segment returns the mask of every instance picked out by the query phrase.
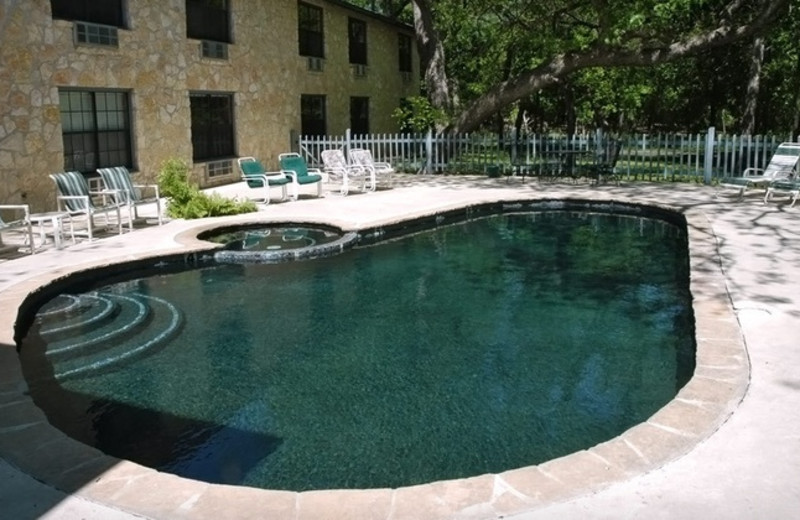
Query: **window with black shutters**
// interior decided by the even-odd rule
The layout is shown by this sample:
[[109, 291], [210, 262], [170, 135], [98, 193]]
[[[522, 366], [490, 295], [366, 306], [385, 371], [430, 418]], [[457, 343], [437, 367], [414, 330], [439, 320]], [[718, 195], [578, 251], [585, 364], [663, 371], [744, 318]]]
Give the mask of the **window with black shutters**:
[[364, 135], [369, 133], [369, 97], [350, 97], [350, 128], [352, 133], [356, 135]]
[[97, 91], [73, 89], [59, 89], [59, 101], [64, 151], [64, 170], [88, 173], [102, 167], [125, 166], [132, 169], [133, 159], [129, 94], [122, 91]]
[[298, 4], [298, 15], [299, 55], [306, 56], [324, 58], [323, 10], [319, 7], [300, 2]]
[[94, 23], [123, 28], [125, 27], [125, 23], [122, 0], [51, 0], [51, 10], [53, 18], [74, 21], [78, 21]]
[[349, 63], [354, 64], [367, 65], [367, 25], [364, 21], [352, 18], [349, 18], [348, 23], [349, 47]]
[[206, 93], [192, 93], [190, 97], [191, 123], [191, 133], [193, 152], [193, 160], [198, 161], [204, 161], [234, 157], [234, 135], [233, 98], [232, 94]]
[[301, 95], [301, 135], [322, 136], [326, 135], [326, 101], [325, 96], [319, 95]]
[[228, 0], [186, 0], [187, 36], [189, 38], [228, 43], [232, 43], [230, 32], [230, 20]]

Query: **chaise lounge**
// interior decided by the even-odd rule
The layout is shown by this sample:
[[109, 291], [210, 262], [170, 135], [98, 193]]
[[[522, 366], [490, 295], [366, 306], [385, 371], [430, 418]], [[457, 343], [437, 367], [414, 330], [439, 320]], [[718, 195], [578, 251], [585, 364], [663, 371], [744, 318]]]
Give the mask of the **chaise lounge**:
[[[747, 168], [742, 176], [732, 177], [725, 177], [720, 180], [716, 196], [721, 188], [735, 189], [738, 194], [738, 199], [742, 200], [747, 190], [758, 187], [767, 191], [769, 186], [777, 181], [790, 179], [793, 174], [800, 157], [800, 143], [782, 143], [777, 149], [768, 164], [763, 170], [758, 168]], [[767, 194], [764, 201], [768, 199]]]

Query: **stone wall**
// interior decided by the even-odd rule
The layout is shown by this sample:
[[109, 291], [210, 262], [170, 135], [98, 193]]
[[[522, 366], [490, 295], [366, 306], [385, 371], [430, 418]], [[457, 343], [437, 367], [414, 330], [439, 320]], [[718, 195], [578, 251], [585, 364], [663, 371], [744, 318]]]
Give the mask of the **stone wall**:
[[[192, 90], [234, 93], [237, 155], [258, 157], [269, 167], [277, 167], [277, 154], [290, 150], [290, 133], [300, 131], [300, 94], [326, 94], [328, 133], [341, 134], [349, 125], [349, 96], [370, 97], [370, 127], [373, 132], [391, 132], [397, 129], [391, 114], [402, 97], [418, 94], [418, 82], [402, 82], [397, 63], [397, 34], [405, 29], [364, 13], [319, 0], [309, 2], [323, 7], [326, 57], [323, 73], [307, 71], [307, 59], [298, 55], [297, 0], [231, 0], [232, 38], [228, 60], [202, 59], [199, 40], [186, 39], [185, 0], [139, 0], [126, 2], [128, 29], [119, 29], [119, 48], [76, 45], [73, 41], [73, 22], [52, 19], [49, 0], [0, 0], [0, 131], [0, 203], [29, 203], [35, 212], [55, 208], [54, 187], [47, 174], [64, 170], [58, 89], [64, 87], [125, 89], [131, 93], [135, 177], [138, 182], [154, 182], [161, 162], [174, 156], [190, 162], [192, 155], [189, 94]], [[368, 23], [368, 71], [366, 77], [355, 77], [348, 61], [347, 16], [363, 19]], [[238, 181], [238, 173], [211, 181], [205, 177], [205, 165], [193, 165], [194, 180], [202, 186]], [[418, 77], [418, 64], [415, 57], [413, 77]]]

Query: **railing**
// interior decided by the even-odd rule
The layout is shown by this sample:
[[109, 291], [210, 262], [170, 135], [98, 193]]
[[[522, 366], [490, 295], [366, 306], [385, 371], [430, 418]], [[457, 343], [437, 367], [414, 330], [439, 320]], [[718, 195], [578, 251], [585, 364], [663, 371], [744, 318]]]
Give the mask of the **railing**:
[[[551, 170], [553, 154], [561, 150], [584, 151], [588, 157], [599, 148], [606, 138], [600, 131], [572, 136], [541, 134], [511, 135], [501, 140], [496, 134], [463, 134], [453, 135], [413, 134], [385, 134], [353, 135], [348, 131], [342, 136], [300, 136], [297, 142], [298, 151], [312, 164], [321, 165], [320, 154], [324, 149], [339, 148], [347, 152], [354, 148], [369, 148], [377, 160], [390, 162], [401, 171], [416, 173], [483, 173], [498, 169], [508, 174], [517, 171], [522, 167], [531, 174], [543, 174]], [[621, 178], [648, 180], [685, 180], [710, 182], [714, 178], [730, 175], [739, 175], [748, 167], [764, 168], [779, 144], [794, 139], [768, 135], [739, 135], [717, 134], [712, 126], [706, 133], [690, 134], [637, 134], [618, 136], [622, 144], [615, 170]]]

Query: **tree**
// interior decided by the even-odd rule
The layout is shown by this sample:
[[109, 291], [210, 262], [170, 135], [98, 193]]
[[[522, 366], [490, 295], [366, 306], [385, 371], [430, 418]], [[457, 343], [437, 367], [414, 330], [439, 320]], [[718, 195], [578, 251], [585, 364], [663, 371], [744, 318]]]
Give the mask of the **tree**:
[[750, 75], [747, 87], [747, 93], [745, 101], [745, 109], [742, 120], [742, 132], [748, 134], [753, 134], [756, 126], [756, 118], [757, 104], [760, 87], [761, 75], [764, 57], [765, 43], [763, 36], [757, 36], [752, 43], [752, 49], [750, 65]]
[[[554, 0], [545, 6], [533, 0], [411, 0], [419, 50], [427, 93], [433, 105], [451, 114], [450, 132], [465, 132], [474, 130], [491, 118], [548, 87], [562, 84], [576, 72], [598, 67], [654, 66], [745, 40], [752, 40], [765, 32], [788, 10], [790, 0], [638, 0]], [[448, 74], [452, 67], [446, 59], [444, 41], [451, 37], [463, 37], [458, 29], [485, 35], [492, 31], [482, 52], [493, 52], [493, 64], [487, 65], [497, 80], [485, 84], [482, 89], [469, 92], [463, 104], [459, 101], [462, 90], [456, 89]], [[455, 57], [456, 71], [467, 60], [475, 61], [475, 56], [468, 47], [463, 58]], [[502, 67], [511, 73], [503, 78]], [[465, 23], [453, 24], [454, 19]]]

